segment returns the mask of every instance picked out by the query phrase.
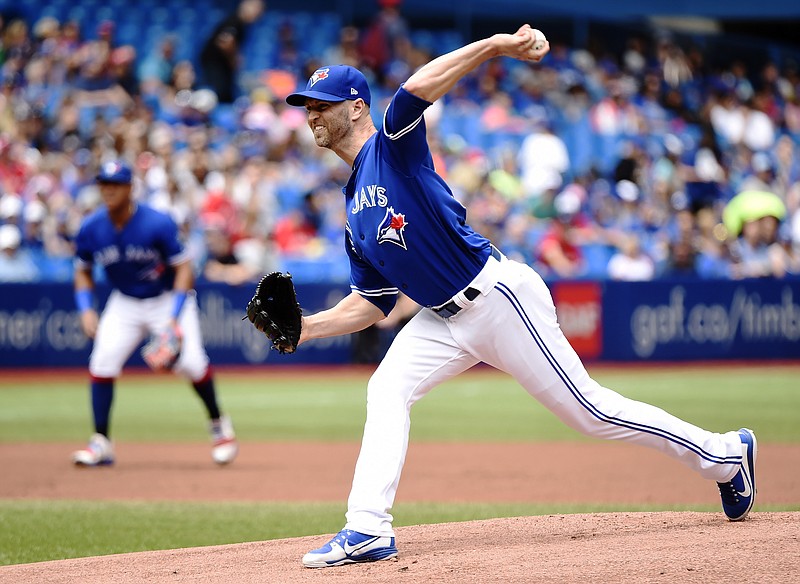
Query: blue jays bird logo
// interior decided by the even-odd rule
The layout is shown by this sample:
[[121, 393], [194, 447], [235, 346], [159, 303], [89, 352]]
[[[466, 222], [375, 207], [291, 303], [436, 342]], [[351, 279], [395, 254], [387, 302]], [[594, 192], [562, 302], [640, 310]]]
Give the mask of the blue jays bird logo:
[[392, 207], [388, 207], [384, 218], [379, 226], [377, 239], [378, 243], [390, 242], [403, 248], [407, 249], [403, 232], [407, 225], [404, 214], [396, 213]]
[[109, 161], [103, 165], [103, 172], [105, 175], [112, 176], [119, 172], [122, 167], [118, 162], [113, 161]]
[[310, 85], [312, 88], [315, 83], [328, 77], [329, 68], [325, 68], [323, 69], [319, 69], [315, 71], [312, 75], [310, 79]]

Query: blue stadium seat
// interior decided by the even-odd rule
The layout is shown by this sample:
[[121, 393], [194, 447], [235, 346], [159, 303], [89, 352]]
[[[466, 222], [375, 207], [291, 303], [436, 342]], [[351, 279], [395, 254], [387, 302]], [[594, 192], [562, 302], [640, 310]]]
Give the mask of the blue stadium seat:
[[36, 261], [41, 273], [43, 281], [52, 282], [71, 282], [74, 274], [73, 268], [74, 262], [73, 258], [64, 257], [66, 258], [48, 256], [42, 255], [38, 255]]
[[238, 113], [233, 105], [229, 104], [219, 104], [210, 114], [210, 120], [214, 126], [221, 128], [228, 132], [234, 132], [240, 129]]
[[603, 279], [607, 278], [608, 263], [614, 252], [614, 248], [604, 244], [589, 244], [580, 246], [587, 266], [587, 272], [584, 276], [590, 278]]
[[412, 30], [409, 35], [413, 45], [423, 48], [432, 53], [432, 56], [437, 56], [436, 50], [437, 44], [436, 35], [430, 31], [426, 30]]
[[592, 166], [595, 161], [595, 151], [592, 146], [592, 132], [588, 115], [584, 115], [581, 119], [573, 123], [565, 123], [559, 134], [564, 141], [568, 151], [570, 159], [570, 165], [576, 175], [581, 175], [588, 171]]
[[81, 26], [81, 34], [86, 38], [94, 38], [95, 36], [94, 31], [88, 31], [85, 29], [84, 22], [86, 19], [86, 12], [84, 8], [80, 6], [71, 7], [67, 13], [66, 19], [70, 21], [75, 21]]
[[172, 9], [164, 7], [156, 7], [149, 14], [148, 20], [153, 24], [162, 26], [164, 29], [170, 29], [174, 22]]
[[279, 259], [280, 270], [291, 273], [295, 281], [305, 283], [339, 281], [337, 282], [349, 282], [349, 265], [346, 256], [338, 257], [338, 256], [322, 258], [294, 258], [285, 256]]
[[89, 106], [81, 106], [79, 109], [79, 119], [78, 128], [81, 135], [85, 137], [90, 137], [94, 129], [97, 110], [95, 107]]
[[322, 19], [308, 12], [296, 12], [294, 13], [290, 13], [289, 18], [290, 21], [296, 34], [305, 33], [311, 34], [313, 29], [316, 29]]
[[94, 19], [96, 22], [100, 22], [104, 20], [108, 20], [113, 21], [119, 26], [120, 22], [118, 19], [118, 12], [112, 8], [108, 6], [101, 6], [92, 10], [94, 15]]
[[436, 54], [444, 54], [452, 51], [460, 47], [464, 44], [461, 33], [457, 31], [440, 31], [436, 33], [434, 39]]
[[142, 55], [139, 49], [139, 45], [141, 45], [141, 29], [137, 26], [128, 22], [124, 22], [117, 30], [115, 35], [117, 40], [120, 44], [130, 44], [137, 48], [137, 54], [140, 58], [147, 55]]
[[191, 6], [188, 6], [176, 11], [176, 17], [174, 21], [177, 27], [192, 27], [196, 26], [198, 18], [198, 13], [195, 8]]
[[[67, 20], [69, 10], [72, 6], [72, 4], [64, 0], [53, 0], [41, 13], [42, 16], [48, 14], [63, 23]], [[34, 16], [34, 21], [39, 19]]]

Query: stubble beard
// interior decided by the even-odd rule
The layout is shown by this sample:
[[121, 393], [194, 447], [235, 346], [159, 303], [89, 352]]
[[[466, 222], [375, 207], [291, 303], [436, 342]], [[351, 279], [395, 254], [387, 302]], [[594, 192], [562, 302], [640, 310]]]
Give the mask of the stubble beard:
[[315, 141], [318, 147], [333, 149], [338, 145], [352, 132], [347, 108], [343, 108], [340, 115], [332, 117], [320, 130], [312, 129]]

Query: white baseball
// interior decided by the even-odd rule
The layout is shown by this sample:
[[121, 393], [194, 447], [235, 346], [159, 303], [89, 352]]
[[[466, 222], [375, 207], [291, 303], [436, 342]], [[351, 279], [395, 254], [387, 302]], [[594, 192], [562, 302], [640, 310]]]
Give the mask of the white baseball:
[[538, 29], [533, 30], [535, 41], [533, 48], [535, 50], [540, 50], [544, 48], [546, 39], [545, 35]]

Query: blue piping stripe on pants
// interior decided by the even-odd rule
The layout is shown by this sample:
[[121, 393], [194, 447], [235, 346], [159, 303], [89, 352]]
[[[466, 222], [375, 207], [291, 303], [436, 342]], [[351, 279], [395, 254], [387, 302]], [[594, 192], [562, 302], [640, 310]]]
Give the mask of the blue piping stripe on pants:
[[701, 447], [662, 429], [621, 419], [607, 415], [601, 412], [583, 396], [558, 363], [542, 340], [520, 302], [509, 288], [501, 282], [495, 286], [510, 302], [522, 320], [537, 345], [558, 376], [560, 377], [575, 399], [596, 418], [604, 422], [657, 436], [682, 446], [708, 461], [719, 464], [740, 464], [742, 459], [741, 455], [737, 456], [721, 457], [706, 452]]

